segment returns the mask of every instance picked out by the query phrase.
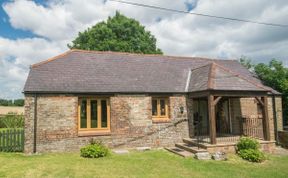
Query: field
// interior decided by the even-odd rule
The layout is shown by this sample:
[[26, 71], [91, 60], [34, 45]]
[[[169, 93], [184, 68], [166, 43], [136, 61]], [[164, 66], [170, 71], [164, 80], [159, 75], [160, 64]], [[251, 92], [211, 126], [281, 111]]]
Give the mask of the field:
[[23, 114], [24, 112], [24, 107], [10, 106], [0, 106], [0, 116], [3, 115], [5, 115], [9, 113], [10, 112], [16, 113], [19, 114]]
[[79, 156], [79, 153], [59, 153], [28, 156], [18, 153], [0, 153], [0, 177], [156, 177], [154, 178], [163, 177], [167, 178], [184, 177], [213, 177], [226, 178], [237, 177], [245, 178], [249, 177], [258, 178], [270, 178], [287, 177], [288, 173], [288, 156], [281, 156], [269, 155], [268, 160], [263, 163], [250, 163], [241, 159], [235, 155], [229, 155], [229, 161], [215, 161], [211, 160], [207, 161], [201, 161], [190, 158], [186, 159], [175, 155], [164, 150], [153, 150], [155, 151], [139, 152], [132, 152], [128, 154], [120, 155], [111, 154], [111, 155], [105, 158], [95, 159], [86, 159]]

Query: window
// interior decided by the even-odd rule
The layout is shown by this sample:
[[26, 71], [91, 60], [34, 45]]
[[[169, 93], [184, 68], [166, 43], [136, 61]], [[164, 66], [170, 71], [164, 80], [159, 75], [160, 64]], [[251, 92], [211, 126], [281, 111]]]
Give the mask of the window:
[[152, 114], [153, 120], [167, 120], [169, 118], [168, 113], [168, 98], [152, 98]]
[[79, 118], [79, 131], [84, 131], [82, 132], [89, 131], [109, 131], [110, 129], [110, 107], [109, 100], [106, 98], [80, 98], [79, 101], [78, 109], [79, 113], [78, 112]]

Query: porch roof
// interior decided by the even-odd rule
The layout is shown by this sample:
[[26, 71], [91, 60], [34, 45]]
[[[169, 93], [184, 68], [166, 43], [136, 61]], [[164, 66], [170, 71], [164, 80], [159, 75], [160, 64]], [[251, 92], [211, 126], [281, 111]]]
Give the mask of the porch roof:
[[[228, 68], [222, 66], [214, 62], [213, 62], [206, 65], [191, 70], [189, 83], [188, 92], [193, 92], [210, 90], [225, 91], [257, 91], [266, 92], [273, 91], [271, 88], [267, 87], [260, 83], [256, 82], [253, 79], [245, 77]], [[276, 91], [273, 92], [276, 93]]]

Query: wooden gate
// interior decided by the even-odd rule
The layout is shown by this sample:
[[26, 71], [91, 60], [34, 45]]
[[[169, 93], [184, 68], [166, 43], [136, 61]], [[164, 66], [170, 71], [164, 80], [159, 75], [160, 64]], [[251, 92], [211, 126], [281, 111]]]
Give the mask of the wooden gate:
[[245, 117], [247, 118], [242, 118], [243, 135], [253, 137], [259, 139], [264, 139], [263, 130], [263, 119], [260, 117]]
[[1, 130], [0, 131], [0, 151], [5, 152], [22, 152], [24, 149], [24, 129], [3, 129]]

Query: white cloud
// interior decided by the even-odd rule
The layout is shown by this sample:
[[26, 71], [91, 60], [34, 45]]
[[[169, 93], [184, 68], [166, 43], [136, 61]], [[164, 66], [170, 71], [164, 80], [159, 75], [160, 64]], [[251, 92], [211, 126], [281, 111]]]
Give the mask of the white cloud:
[[[28, 30], [38, 36], [34, 38], [11, 40], [0, 37], [0, 97], [10, 97], [21, 96], [20, 92], [22, 88], [27, 75], [29, 65], [36, 62], [40, 61], [58, 54], [67, 50], [66, 44], [72, 40], [78, 33], [100, 21], [105, 20], [112, 15], [118, 10], [128, 16], [137, 19], [149, 30], [155, 35], [158, 40], [158, 45], [166, 54], [173, 55], [233, 58], [236, 59], [243, 55], [247, 56], [258, 61], [266, 62], [272, 58], [279, 58], [288, 66], [287, 62], [288, 54], [288, 37], [287, 28], [282, 28], [228, 21], [184, 14], [180, 14], [129, 5], [121, 4], [116, 2], [100, 0], [52, 0], [46, 1], [45, 6], [26, 0], [19, 0], [2, 4], [3, 8], [8, 15], [10, 23], [14, 28]], [[160, 0], [156, 1], [150, 0], [145, 1], [137, 0], [132, 1], [136, 2], [182, 10], [187, 10], [185, 3], [198, 4], [191, 12], [201, 13], [222, 16], [258, 21], [287, 24], [288, 8], [287, 0], [279, 0], [275, 1], [267, 0], [197, 0]]]
[[50, 42], [44, 39], [38, 38], [25, 39], [11, 40], [0, 37], [0, 83], [0, 98], [13, 98], [22, 97], [21, 92], [23, 88], [25, 80], [26, 80], [30, 65], [39, 61], [47, 59], [49, 57], [54, 56], [68, 49], [65, 48], [61, 42], [59, 43]]

